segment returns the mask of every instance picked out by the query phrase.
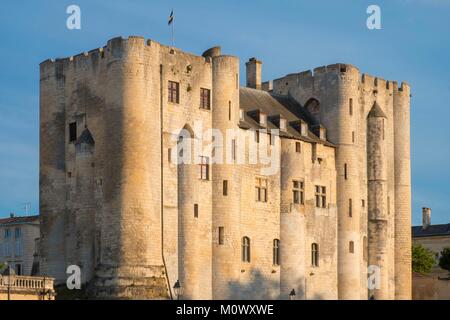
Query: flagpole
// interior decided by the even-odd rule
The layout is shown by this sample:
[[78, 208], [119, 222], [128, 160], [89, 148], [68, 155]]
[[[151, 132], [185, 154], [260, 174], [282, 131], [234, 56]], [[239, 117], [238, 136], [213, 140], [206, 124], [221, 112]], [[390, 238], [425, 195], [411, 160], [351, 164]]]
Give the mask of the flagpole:
[[174, 19], [173, 19], [171, 24], [172, 28], [172, 47], [174, 47]]

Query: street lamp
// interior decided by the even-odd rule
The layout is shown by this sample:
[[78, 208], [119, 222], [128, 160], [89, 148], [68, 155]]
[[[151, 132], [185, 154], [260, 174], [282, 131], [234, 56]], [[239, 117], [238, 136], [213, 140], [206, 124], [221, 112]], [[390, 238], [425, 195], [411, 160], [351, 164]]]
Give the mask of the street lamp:
[[180, 284], [179, 280], [177, 280], [173, 287], [175, 295], [177, 296], [177, 300], [179, 300], [183, 293], [183, 289]]
[[296, 295], [295, 290], [296, 289], [292, 289], [292, 290], [289, 295], [289, 299], [291, 300], [295, 300]]
[[7, 300], [11, 300], [11, 286], [13, 286], [15, 282], [15, 273], [13, 269], [12, 270], [9, 264], [8, 264], [5, 270], [2, 274], [3, 283], [7, 286]]

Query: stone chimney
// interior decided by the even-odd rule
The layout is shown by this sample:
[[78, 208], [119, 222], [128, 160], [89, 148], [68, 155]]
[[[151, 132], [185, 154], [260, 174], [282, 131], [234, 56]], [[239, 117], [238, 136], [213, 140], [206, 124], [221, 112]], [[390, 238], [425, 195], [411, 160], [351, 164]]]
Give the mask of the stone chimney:
[[429, 208], [423, 207], [422, 210], [422, 229], [425, 230], [431, 225], [431, 209]]
[[248, 59], [250, 60], [246, 63], [246, 83], [247, 87], [261, 90], [262, 78], [262, 62], [253, 57], [253, 58]]

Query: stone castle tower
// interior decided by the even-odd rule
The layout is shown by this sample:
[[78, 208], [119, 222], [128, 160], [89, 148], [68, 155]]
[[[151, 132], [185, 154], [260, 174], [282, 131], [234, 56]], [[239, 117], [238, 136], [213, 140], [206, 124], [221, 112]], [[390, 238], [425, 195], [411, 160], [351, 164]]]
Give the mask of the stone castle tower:
[[[262, 83], [262, 62], [254, 58], [247, 62], [247, 87], [240, 87], [239, 58], [222, 54], [217, 46], [198, 56], [139, 37], [110, 39], [105, 47], [68, 58], [43, 61], [40, 73], [40, 164], [41, 268], [43, 274], [54, 276], [59, 283], [65, 283], [67, 266], [79, 265], [83, 284], [90, 295], [100, 298], [171, 298], [173, 284], [179, 280], [184, 289], [183, 299], [287, 299], [292, 288], [305, 299], [411, 299], [411, 286], [409, 86], [362, 74], [352, 65], [336, 64]], [[376, 288], [368, 287], [368, 275], [378, 275]], [[251, 146], [259, 150], [255, 162]], [[262, 154], [267, 154], [271, 161], [264, 163]]]

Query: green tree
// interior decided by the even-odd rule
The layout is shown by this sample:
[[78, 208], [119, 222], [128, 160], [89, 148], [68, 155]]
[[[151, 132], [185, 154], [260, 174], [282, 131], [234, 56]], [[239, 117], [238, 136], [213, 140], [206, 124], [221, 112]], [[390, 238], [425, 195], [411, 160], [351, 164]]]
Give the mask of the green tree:
[[415, 272], [423, 274], [427, 274], [431, 272], [431, 270], [435, 263], [435, 256], [433, 252], [419, 244], [412, 246], [412, 268], [413, 272]]
[[439, 260], [439, 267], [450, 272], [450, 248], [444, 248], [441, 252], [441, 256]]

